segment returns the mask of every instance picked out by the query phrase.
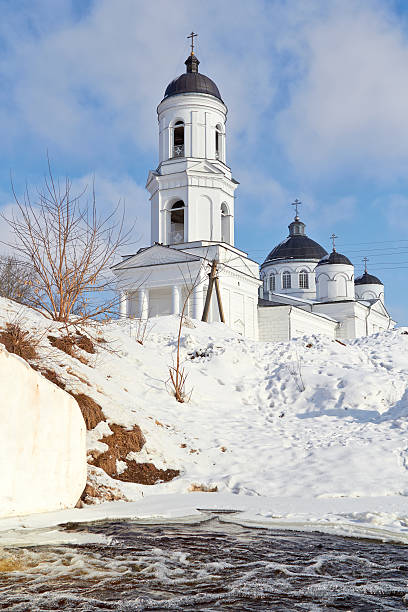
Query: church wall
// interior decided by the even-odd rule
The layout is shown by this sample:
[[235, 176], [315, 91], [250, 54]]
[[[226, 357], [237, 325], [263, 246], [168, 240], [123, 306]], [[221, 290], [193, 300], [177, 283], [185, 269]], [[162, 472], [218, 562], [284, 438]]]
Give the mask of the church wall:
[[289, 340], [289, 311], [291, 307], [287, 306], [280, 307], [258, 307], [258, 318], [259, 340], [276, 342]]
[[[307, 299], [314, 299], [316, 292], [315, 276], [314, 271], [318, 261], [311, 261], [295, 260], [291, 261], [287, 260], [280, 263], [275, 261], [270, 264], [264, 264], [262, 267], [262, 273], [265, 280], [264, 285], [264, 290], [269, 290], [269, 278], [273, 273], [275, 276], [275, 292]], [[302, 270], [306, 270], [308, 274], [308, 288], [301, 288], [299, 285], [299, 275]], [[289, 272], [291, 277], [291, 288], [284, 288], [282, 276], [284, 272]]]
[[336, 335], [337, 323], [315, 315], [299, 308], [292, 308], [289, 315], [290, 317], [290, 339], [312, 334], [321, 334], [335, 339]]

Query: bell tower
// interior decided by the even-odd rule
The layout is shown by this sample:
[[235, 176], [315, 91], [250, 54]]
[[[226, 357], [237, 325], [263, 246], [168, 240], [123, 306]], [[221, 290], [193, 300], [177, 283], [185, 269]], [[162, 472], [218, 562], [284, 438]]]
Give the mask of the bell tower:
[[230, 169], [226, 164], [226, 129], [227, 109], [216, 85], [210, 78], [199, 72], [199, 61], [194, 52], [194, 33], [191, 33], [192, 47], [190, 55], [185, 62], [186, 72], [175, 79], [167, 86], [164, 96], [157, 109], [159, 130], [159, 163], [156, 171], [150, 171], [146, 186], [150, 194], [151, 210], [151, 241], [179, 248], [187, 243], [212, 242], [234, 244], [234, 193], [238, 184], [232, 177]]

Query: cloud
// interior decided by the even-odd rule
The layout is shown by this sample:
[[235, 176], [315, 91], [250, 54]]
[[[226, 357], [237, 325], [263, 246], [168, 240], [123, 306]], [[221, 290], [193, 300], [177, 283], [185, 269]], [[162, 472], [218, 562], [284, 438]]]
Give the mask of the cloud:
[[373, 207], [378, 211], [385, 220], [391, 230], [395, 230], [399, 233], [408, 231], [408, 197], [401, 194], [393, 193], [382, 197], [376, 198], [373, 203]]
[[[144, 188], [136, 183], [131, 177], [124, 175], [113, 178], [105, 175], [95, 174], [72, 178], [71, 198], [83, 194], [79, 201], [82, 208], [92, 201], [92, 190], [94, 185], [97, 211], [102, 219], [112, 214], [112, 221], [121, 224], [123, 211], [125, 211], [123, 230], [124, 234], [129, 233], [127, 244], [118, 255], [134, 253], [137, 249], [150, 243], [149, 202]], [[17, 207], [15, 203], [9, 202], [0, 208], [0, 253], [11, 252], [10, 248], [5, 243], [13, 244], [13, 235], [4, 217], [11, 218], [12, 214], [17, 212]], [[35, 195], [43, 184], [28, 185], [28, 190], [32, 198], [33, 205], [36, 201]], [[61, 183], [64, 184], [65, 178], [60, 178]], [[54, 178], [58, 182], [58, 177], [54, 174]]]
[[327, 173], [334, 175], [351, 173], [377, 180], [388, 180], [404, 173], [408, 156], [408, 84], [406, 67], [408, 63], [408, 42], [403, 19], [397, 20], [388, 3], [332, 0], [319, 14], [310, 14], [298, 30], [295, 42], [287, 38], [282, 42], [297, 69], [288, 88], [289, 98], [287, 105], [276, 117], [276, 129], [289, 160], [300, 174], [312, 174], [312, 178], [325, 182]]

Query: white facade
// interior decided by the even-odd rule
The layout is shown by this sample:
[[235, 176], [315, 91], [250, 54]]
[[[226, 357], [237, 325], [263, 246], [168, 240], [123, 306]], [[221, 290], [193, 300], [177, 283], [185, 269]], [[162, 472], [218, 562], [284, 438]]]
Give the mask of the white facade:
[[[389, 328], [394, 324], [384, 307], [383, 286], [366, 284], [354, 287], [354, 267], [347, 258], [335, 252], [331, 254], [305, 234], [305, 225], [299, 218], [297, 200], [295, 218], [289, 225], [289, 236], [272, 250], [261, 267], [261, 280], [258, 264], [234, 246], [234, 196], [237, 185], [226, 162], [226, 131], [227, 109], [214, 82], [197, 71], [199, 62], [192, 52], [186, 62], [187, 72], [170, 83], [157, 109], [159, 138], [159, 166], [149, 173], [146, 187], [150, 194], [151, 230], [151, 245], [126, 258], [113, 268], [121, 291], [120, 306], [121, 316], [143, 318], [184, 313], [195, 319], [202, 319], [209, 281], [208, 276], [212, 263], [216, 261], [222, 307], [225, 323], [238, 332], [251, 338], [267, 340], [285, 340], [308, 333], [321, 333], [334, 337], [350, 338]], [[210, 304], [208, 321], [221, 321], [220, 307], [214, 290]]]
[[0, 413], [2, 426], [0, 432], [0, 463], [2, 467], [0, 497], [0, 517], [13, 516], [75, 507], [85, 487], [87, 472], [86, 449], [86, 429], [80, 408], [73, 397], [44, 378], [20, 358], [7, 352], [4, 347], [0, 346], [0, 387], [2, 391], [2, 400], [0, 404]]
[[355, 296], [354, 281], [354, 266], [341, 263], [331, 263], [327, 263], [321, 264], [316, 267], [316, 299], [320, 301], [336, 300], [354, 300]]
[[[259, 265], [248, 258], [247, 254], [234, 247], [234, 193], [238, 183], [232, 178], [231, 171], [226, 164], [226, 126], [227, 108], [219, 97], [219, 93], [212, 81], [196, 72], [198, 87], [196, 92], [191, 67], [197, 60], [192, 55], [186, 63], [191, 78], [188, 87], [166, 96], [158, 106], [159, 144], [159, 167], [154, 171], [150, 171], [146, 186], [150, 194], [151, 212], [151, 245], [113, 267], [121, 290], [121, 315], [144, 318], [184, 312], [194, 319], [202, 319], [209, 280], [208, 275], [213, 261], [217, 262], [217, 274], [225, 323], [238, 332], [252, 338], [258, 337], [257, 315], [259, 279]], [[220, 321], [220, 314], [215, 289], [211, 298], [208, 321]], [[203, 79], [204, 85], [210, 83], [209, 93], [200, 91]], [[194, 91], [185, 91], [189, 86]]]
[[[295, 222], [290, 225], [290, 236], [272, 251], [262, 266], [263, 283], [259, 308], [259, 338], [265, 340], [283, 341], [309, 333], [320, 333], [333, 338], [354, 338], [390, 329], [395, 325], [384, 305], [384, 293], [383, 286], [377, 278], [366, 273], [355, 282], [354, 275], [354, 267], [347, 257], [336, 252], [334, 248], [331, 254], [326, 254], [318, 261], [307, 254], [315, 255], [318, 251], [316, 244], [305, 236], [303, 223], [296, 217]], [[298, 226], [301, 231], [293, 232], [293, 226]], [[300, 252], [304, 259], [298, 258]]]

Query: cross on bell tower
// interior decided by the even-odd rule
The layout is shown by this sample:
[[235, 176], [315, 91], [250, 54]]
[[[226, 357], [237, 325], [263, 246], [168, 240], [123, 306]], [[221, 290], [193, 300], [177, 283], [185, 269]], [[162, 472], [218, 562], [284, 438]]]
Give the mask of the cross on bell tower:
[[290, 205], [295, 206], [295, 220], [297, 220], [299, 219], [298, 214], [298, 207], [303, 203], [300, 201], [296, 198], [294, 202]]
[[191, 38], [191, 55], [194, 55], [194, 37], [196, 37], [199, 35], [192, 31], [190, 35], [187, 36], [188, 39]]

